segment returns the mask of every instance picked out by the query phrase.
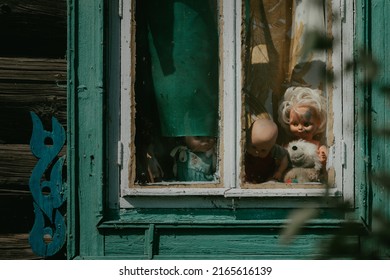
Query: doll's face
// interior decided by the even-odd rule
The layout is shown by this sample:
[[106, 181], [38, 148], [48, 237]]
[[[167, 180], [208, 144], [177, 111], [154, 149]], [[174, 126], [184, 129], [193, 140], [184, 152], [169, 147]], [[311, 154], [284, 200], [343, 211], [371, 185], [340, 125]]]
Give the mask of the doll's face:
[[290, 112], [290, 121], [289, 123], [290, 127], [290, 131], [295, 137], [309, 141], [312, 140], [316, 133], [319, 126], [320, 122], [311, 108], [307, 107], [295, 107]]
[[215, 143], [215, 139], [213, 137], [201, 136], [186, 136], [185, 139], [186, 144], [189, 149], [194, 152], [206, 152], [211, 149], [212, 149]]
[[251, 155], [255, 157], [263, 158], [267, 157], [276, 142], [278, 131], [276, 124], [270, 120], [264, 119], [259, 119], [253, 123], [250, 133], [250, 137], [247, 143], [247, 152]]
[[251, 155], [255, 157], [264, 158], [268, 155], [275, 144], [275, 141], [256, 141], [256, 139], [252, 139], [255, 140], [247, 146], [247, 152]]

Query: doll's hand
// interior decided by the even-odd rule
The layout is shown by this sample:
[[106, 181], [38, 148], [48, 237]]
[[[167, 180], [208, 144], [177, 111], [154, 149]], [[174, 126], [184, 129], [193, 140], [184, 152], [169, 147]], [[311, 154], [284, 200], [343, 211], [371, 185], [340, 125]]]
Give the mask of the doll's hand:
[[272, 179], [279, 181], [282, 179], [282, 172], [278, 171], [276, 171], [273, 176]]
[[320, 160], [320, 161], [323, 166], [327, 164], [326, 163], [328, 155], [328, 150], [326, 146], [323, 145], [318, 148], [318, 153]]

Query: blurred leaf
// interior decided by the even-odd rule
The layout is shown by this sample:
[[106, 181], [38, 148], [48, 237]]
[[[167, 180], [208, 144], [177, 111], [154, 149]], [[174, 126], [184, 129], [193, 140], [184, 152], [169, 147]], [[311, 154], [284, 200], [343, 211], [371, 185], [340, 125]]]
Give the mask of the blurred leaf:
[[319, 258], [326, 259], [338, 259], [343, 258], [341, 259], [349, 258], [360, 259], [365, 257], [360, 256], [359, 247], [359, 243], [356, 238], [350, 238], [357, 235], [356, 225], [353, 223], [345, 223], [342, 227], [338, 233], [328, 242], [321, 244], [321, 257]]
[[327, 50], [332, 48], [333, 42], [333, 38], [331, 38], [327, 36], [322, 32], [315, 30], [310, 30], [312, 31], [308, 31], [305, 33], [305, 37], [304, 48], [303, 53], [306, 55], [313, 51], [320, 50]]
[[340, 213], [345, 213], [351, 209], [352, 209], [353, 205], [351, 201], [347, 201], [341, 200], [335, 203], [335, 208], [336, 210], [342, 212]]
[[389, 85], [385, 86], [387, 85], [383, 86], [381, 86], [380, 90], [385, 94], [390, 94], [390, 86]]
[[318, 216], [319, 214], [319, 210], [318, 205], [314, 204], [309, 206], [302, 209], [298, 209], [291, 212], [288, 221], [289, 221], [285, 228], [282, 231], [280, 235], [280, 240], [283, 244], [287, 244], [291, 242], [294, 237], [300, 232], [304, 225], [310, 221], [312, 219]]
[[390, 249], [390, 223], [389, 219], [384, 216], [383, 213], [379, 212], [380, 211], [375, 211], [373, 214], [372, 235], [375, 239], [375, 240], [382, 248], [387, 247], [385, 248]]
[[335, 79], [334, 72], [331, 70], [326, 70], [325, 77], [326, 83], [331, 84], [335, 81]]
[[378, 61], [373, 57], [371, 53], [362, 50], [356, 62], [358, 66], [363, 68], [364, 70], [365, 75], [363, 83], [369, 83], [373, 81], [376, 77], [378, 74], [380, 66], [379, 65]]
[[388, 128], [385, 128], [381, 129], [377, 129], [373, 131], [373, 133], [379, 136], [390, 136], [390, 129]]
[[[380, 68], [380, 64], [378, 62], [372, 55], [372, 54], [364, 50], [360, 50], [357, 58], [351, 61], [347, 61], [345, 65], [345, 71], [349, 72], [354, 71], [357, 67], [361, 67], [363, 69], [364, 73], [364, 77], [363, 84], [370, 83], [375, 79], [378, 74]], [[381, 90], [390, 93], [390, 87], [382, 87]]]
[[345, 68], [346, 71], [349, 72], [353, 71], [355, 69], [356, 65], [357, 64], [355, 60], [351, 60], [353, 61], [347, 61], [345, 65], [346, 65]]
[[371, 175], [372, 180], [378, 184], [386, 188], [386, 190], [390, 191], [390, 174], [387, 172], [382, 172], [380, 173]]

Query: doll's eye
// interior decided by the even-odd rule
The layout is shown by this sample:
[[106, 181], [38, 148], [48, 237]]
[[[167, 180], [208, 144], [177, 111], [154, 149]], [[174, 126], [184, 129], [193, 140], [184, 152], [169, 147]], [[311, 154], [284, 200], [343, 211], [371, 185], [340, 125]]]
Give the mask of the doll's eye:
[[308, 122], [305, 122], [304, 125], [306, 127], [310, 126], [312, 124]]

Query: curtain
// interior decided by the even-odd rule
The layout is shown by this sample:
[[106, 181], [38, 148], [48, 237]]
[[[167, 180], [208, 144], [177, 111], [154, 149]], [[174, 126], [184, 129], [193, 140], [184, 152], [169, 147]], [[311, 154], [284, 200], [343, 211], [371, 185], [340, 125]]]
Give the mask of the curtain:
[[260, 117], [270, 117], [276, 120], [278, 104], [286, 89], [290, 86], [306, 86], [314, 88], [322, 88], [322, 78], [325, 71], [326, 51], [314, 51], [310, 49], [310, 43], [314, 39], [313, 35], [326, 33], [326, 6], [323, 0], [246, 0], [246, 14], [245, 61], [245, 77], [244, 89], [246, 109], [247, 125]]

